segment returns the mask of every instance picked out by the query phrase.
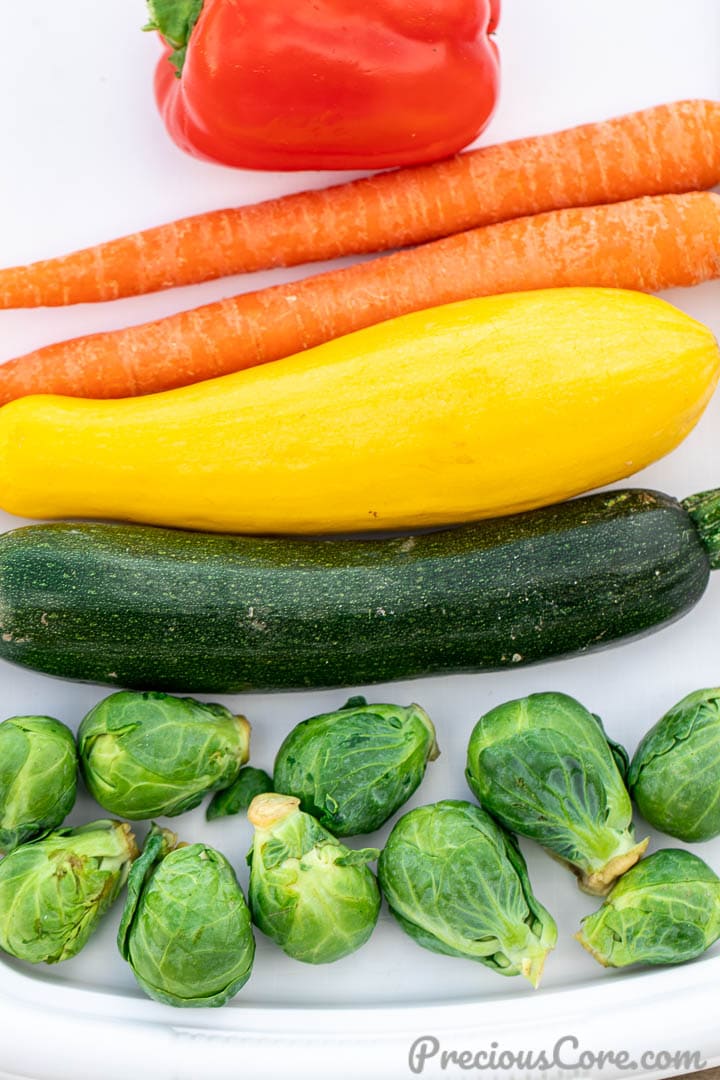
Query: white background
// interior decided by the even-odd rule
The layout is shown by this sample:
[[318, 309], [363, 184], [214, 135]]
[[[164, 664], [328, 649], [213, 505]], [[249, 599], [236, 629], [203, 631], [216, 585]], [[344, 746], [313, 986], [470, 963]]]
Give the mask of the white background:
[[[581, 918], [596, 905], [577, 891], [572, 878], [531, 844], [524, 844], [537, 893], [558, 919], [560, 938], [539, 993], [474, 964], [421, 952], [385, 914], [374, 938], [360, 953], [326, 969], [292, 963], [259, 935], [255, 975], [230, 1008], [181, 1014], [145, 1000], [113, 948], [117, 912], [79, 958], [50, 970], [0, 965], [0, 1074], [82, 1078], [114, 1075], [194, 1076], [192, 1061], [213, 1062], [212, 1075], [348, 1075], [404, 1076], [410, 1038], [452, 1022], [463, 1028], [461, 1046], [479, 1048], [502, 1036], [503, 1044], [539, 1048], [539, 1033], [587, 1033], [607, 1048], [678, 1046], [720, 1056], [713, 1006], [720, 978], [718, 950], [689, 968], [646, 974], [605, 974], [571, 938]], [[247, 174], [195, 161], [170, 143], [154, 110], [151, 83], [159, 43], [139, 30], [146, 17], [142, 0], [27, 0], [4, 6], [0, 47], [0, 265], [58, 254], [182, 215], [268, 197], [336, 179], [329, 174]], [[505, 75], [501, 107], [481, 142], [537, 133], [683, 97], [717, 97], [720, 90], [720, 4], [707, 0], [506, 0], [499, 36]], [[462, 774], [467, 739], [476, 717], [503, 700], [544, 689], [570, 692], [603, 717], [609, 732], [633, 749], [642, 733], [688, 691], [720, 683], [720, 580], [715, 580], [693, 614], [655, 636], [589, 657], [501, 674], [437, 679], [370, 689], [370, 700], [420, 701], [436, 722], [442, 752], [412, 804], [468, 795]], [[0, 360], [64, 337], [137, 322], [251, 288], [305, 274], [301, 267], [108, 304], [59, 310], [0, 312]], [[720, 399], [715, 398], [694, 434], [673, 455], [632, 480], [680, 496], [720, 484]], [[74, 726], [107, 689], [59, 682], [0, 664], [1, 714], [49, 713]], [[253, 763], [270, 769], [275, 751], [288, 729], [306, 716], [340, 705], [348, 695], [340, 692], [224, 698], [254, 724]], [[184, 838], [213, 842], [234, 860], [244, 885], [249, 831], [240, 818], [207, 825], [199, 812], [173, 822]], [[667, 294], [673, 302], [720, 332], [720, 283]], [[90, 1014], [119, 1026], [110, 1061], [104, 1051], [113, 1026], [92, 1032]], [[86, 800], [77, 805], [72, 822], [103, 815]], [[699, 850], [720, 872], [720, 841]], [[23, 523], [0, 513], [0, 530]], [[291, 1045], [278, 1046], [277, 1036], [295, 1029]], [[121, 1033], [122, 1020], [137, 1025]]]

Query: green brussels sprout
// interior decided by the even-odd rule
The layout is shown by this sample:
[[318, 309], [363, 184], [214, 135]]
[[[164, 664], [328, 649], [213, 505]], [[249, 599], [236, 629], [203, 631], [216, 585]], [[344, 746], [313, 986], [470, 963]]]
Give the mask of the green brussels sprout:
[[255, 947], [249, 911], [232, 867], [219, 851], [200, 843], [176, 846], [175, 834], [153, 825], [142, 854], [133, 867], [128, 883], [128, 895], [118, 934], [118, 947], [123, 958], [129, 963], [140, 986], [151, 998], [166, 1004], [182, 1007], [218, 1007], [230, 1000], [249, 979], [253, 966]]
[[117, 897], [127, 877], [131, 863], [138, 855], [134, 834], [126, 823], [100, 820], [81, 827], [60, 829], [43, 838], [18, 847], [0, 862], [0, 949], [19, 959], [35, 963], [55, 963], [73, 957], [83, 948], [105, 912]]
[[352, 698], [341, 710], [307, 719], [292, 730], [283, 743], [274, 762], [274, 791], [298, 797], [302, 810], [317, 818], [323, 826], [337, 837], [369, 833], [379, 828], [411, 797], [423, 778], [428, 762], [439, 755], [433, 723], [420, 706], [368, 705], [363, 697]]
[[13, 717], [0, 724], [0, 852], [9, 852], [21, 844], [47, 833], [60, 826], [73, 807], [76, 798], [78, 762], [74, 738], [69, 729], [57, 720], [43, 716]]
[[231, 786], [216, 793], [210, 802], [205, 817], [209, 821], [238, 814], [242, 811], [247, 811], [256, 795], [273, 791], [273, 779], [262, 770], [248, 766], [242, 768], [236, 780]]
[[720, 937], [720, 879], [702, 859], [687, 851], [678, 849], [663, 849], [644, 859], [626, 873], [616, 884], [598, 911], [582, 920], [576, 939], [605, 967], [622, 967], [638, 963], [661, 965], [684, 963], [701, 955]]
[[244, 717], [234, 715], [222, 705], [201, 703], [190, 698], [179, 698], [163, 693], [118, 692], [111, 695], [94, 707], [83, 720], [78, 733], [78, 743], [82, 773], [90, 794], [107, 810], [133, 820], [142, 820], [161, 815], [175, 816], [196, 807], [206, 794], [226, 787], [233, 783], [249, 755], [250, 726]]
[[613, 739], [605, 732], [603, 723], [600, 717], [596, 714], [591, 714], [599, 726], [607, 743], [618, 771], [625, 785], [627, 785], [630, 763], [630, 759], [626, 748], [621, 744]]
[[257, 795], [247, 815], [255, 828], [254, 845], [249, 857], [251, 868], [249, 896], [253, 920], [260, 930], [275, 941], [288, 955], [298, 960], [315, 964], [333, 962], [357, 950], [369, 939], [378, 919], [381, 900], [377, 881], [367, 864], [378, 857], [378, 849], [352, 850], [343, 845], [312, 817], [299, 809], [299, 799], [274, 793]]
[[506, 976], [524, 975], [534, 987], [538, 986], [546, 958], [557, 942], [557, 927], [550, 913], [536, 900], [528, 877], [526, 864], [514, 838], [508, 834], [483, 810], [467, 802], [446, 800], [410, 811], [397, 822], [380, 857], [378, 868], [381, 887], [391, 911], [403, 929], [421, 946], [437, 953], [474, 960]]
[[717, 750], [720, 739], [720, 689], [708, 689], [691, 693], [666, 713], [662, 718], [642, 739], [632, 760], [628, 781], [630, 792], [644, 818], [653, 826], [665, 833], [688, 842], [706, 841], [720, 835], [720, 755]]
[[508, 829], [537, 841], [564, 862], [577, 874], [582, 889], [594, 895], [605, 895], [619, 876], [636, 863], [646, 849], [648, 840], [636, 844], [632, 822], [632, 805], [613, 753], [597, 718], [574, 699], [564, 694], [547, 692], [501, 704], [479, 720], [469, 741], [466, 775], [469, 786], [483, 807]]

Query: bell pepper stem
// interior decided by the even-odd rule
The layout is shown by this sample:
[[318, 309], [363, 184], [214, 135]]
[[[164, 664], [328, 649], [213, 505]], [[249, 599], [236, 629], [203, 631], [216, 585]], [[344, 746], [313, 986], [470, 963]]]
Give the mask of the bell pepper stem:
[[708, 553], [712, 570], [720, 569], [720, 488], [693, 495], [683, 500], [682, 504], [692, 520]]
[[202, 11], [204, 0], [147, 0], [150, 19], [144, 29], [148, 31], [157, 31], [173, 50], [168, 59], [176, 69], [177, 78], [181, 76], [185, 60], [187, 47], [194, 27], [198, 20]]

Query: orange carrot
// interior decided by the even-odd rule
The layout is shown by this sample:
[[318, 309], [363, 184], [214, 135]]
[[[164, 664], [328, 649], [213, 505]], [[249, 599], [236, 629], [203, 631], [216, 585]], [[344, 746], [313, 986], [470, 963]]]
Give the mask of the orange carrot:
[[250, 206], [197, 215], [62, 257], [0, 271], [0, 308], [48, 306], [110, 300], [234, 274], [409, 246], [474, 228], [555, 209], [616, 202], [641, 196], [709, 189], [720, 182], [720, 102], [694, 100], [663, 105], [603, 122], [480, 149], [435, 164], [390, 172], [323, 190], [299, 193]]
[[276, 360], [351, 332], [409, 312], [477, 296], [558, 286], [605, 286], [654, 291], [720, 277], [720, 196], [710, 192], [641, 199], [607, 206], [563, 210], [466, 232], [440, 241], [289, 284], [245, 294], [142, 325], [80, 338], [46, 347], [0, 365], [0, 404], [32, 393], [57, 393], [83, 397], [112, 398], [157, 392]]

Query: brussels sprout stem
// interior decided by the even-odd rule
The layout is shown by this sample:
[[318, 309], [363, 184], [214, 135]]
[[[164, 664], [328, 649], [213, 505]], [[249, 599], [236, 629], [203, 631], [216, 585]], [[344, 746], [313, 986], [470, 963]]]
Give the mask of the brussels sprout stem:
[[548, 952], [544, 951], [536, 954], [536, 955], [523, 958], [520, 966], [522, 975], [529, 980], [534, 989], [537, 989], [540, 983]]
[[595, 949], [586, 938], [582, 929], [572, 936], [578, 941], [587, 952], [591, 954], [596, 961], [606, 968], [609, 966], [606, 957]]
[[708, 553], [712, 569], [720, 569], [720, 488], [696, 494], [682, 500], [682, 504], [692, 520]]
[[591, 895], [598, 896], [603, 896], [607, 895], [619, 877], [637, 863], [644, 853], [649, 843], [648, 837], [626, 851], [614, 856], [601, 869], [588, 873], [584, 873], [573, 867], [578, 875], [581, 890]]
[[128, 822], [118, 823], [118, 832], [125, 844], [128, 858], [132, 861], [138, 858], [140, 854], [140, 850], [137, 844], [135, 835]]
[[431, 762], [436, 760], [440, 754], [435, 726], [426, 711], [421, 707], [415, 703], [410, 707], [415, 710], [419, 718], [429, 731], [432, 737], [432, 745], [427, 756], [427, 760]]
[[251, 725], [245, 716], [237, 714], [234, 718], [241, 736], [242, 744], [242, 748], [238, 760], [238, 765], [241, 767], [246, 764], [249, 759], [250, 751]]
[[298, 811], [300, 806], [300, 800], [294, 797], [272, 793], [263, 793], [254, 798], [248, 810], [248, 819], [255, 828], [261, 830], [268, 830]]
[[521, 939], [512, 947], [509, 942], [505, 944], [504, 954], [515, 973], [519, 973], [528, 980], [535, 990], [539, 986], [548, 954], [554, 946], [554, 940], [550, 939], [543, 928], [536, 928], [531, 931], [526, 927]]

